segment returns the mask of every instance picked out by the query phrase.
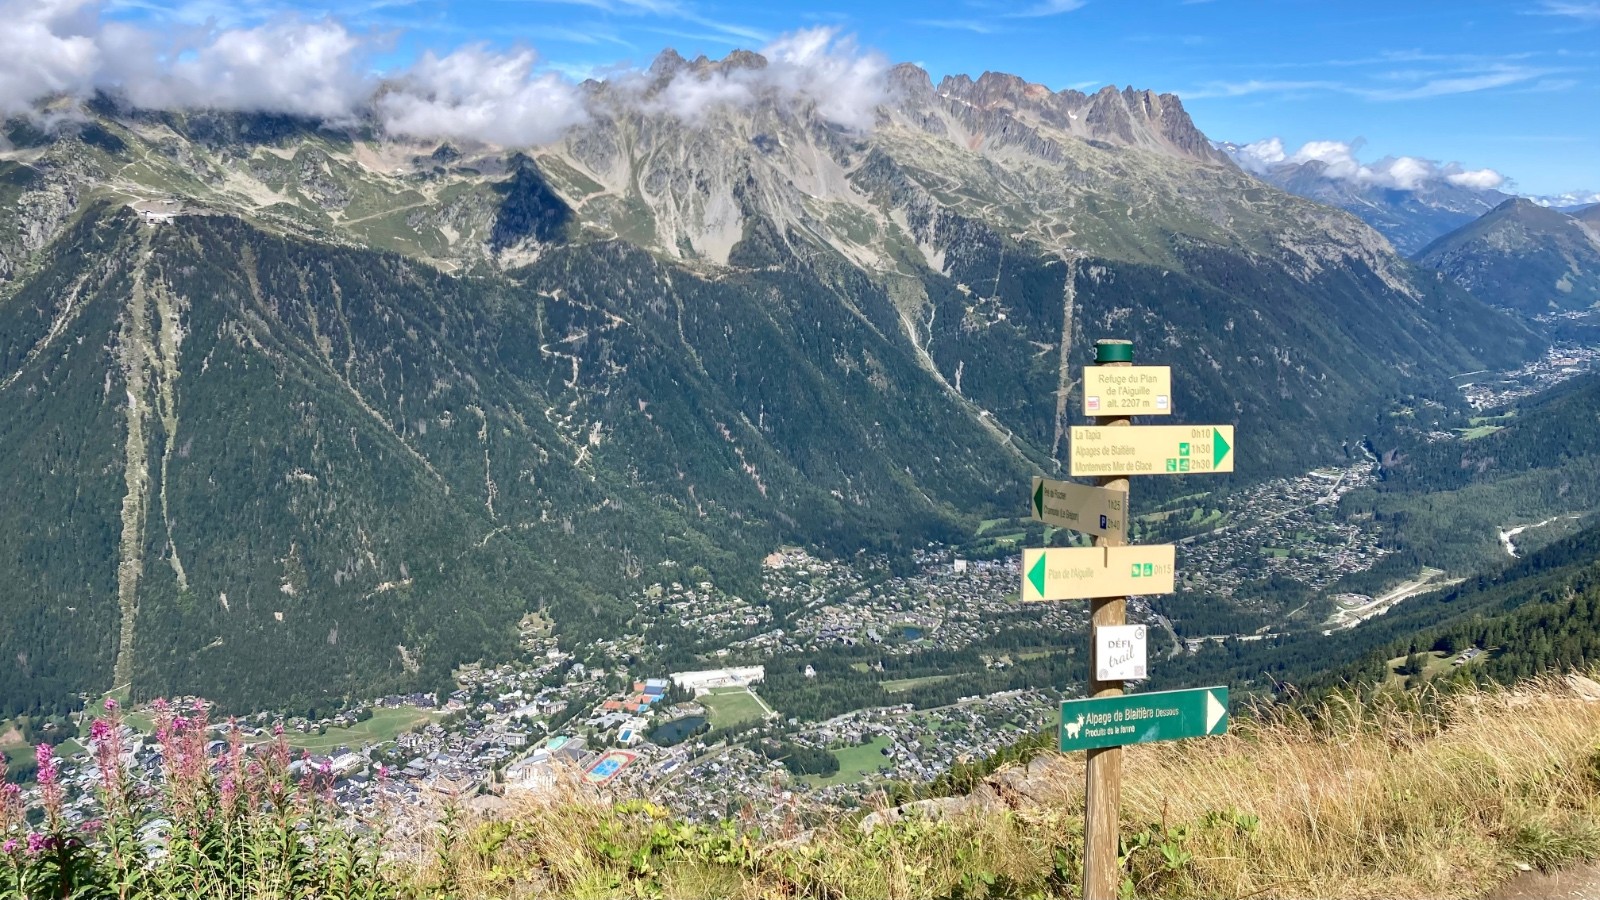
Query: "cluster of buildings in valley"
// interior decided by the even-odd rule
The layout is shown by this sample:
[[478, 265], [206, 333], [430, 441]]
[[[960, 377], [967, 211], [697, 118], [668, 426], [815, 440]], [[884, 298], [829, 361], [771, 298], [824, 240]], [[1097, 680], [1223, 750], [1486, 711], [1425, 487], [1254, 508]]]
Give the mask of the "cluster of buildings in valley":
[[[620, 635], [596, 645], [580, 660], [559, 648], [547, 621], [524, 622], [519, 659], [494, 666], [469, 665], [457, 673], [459, 689], [444, 698], [426, 694], [387, 697], [325, 719], [292, 718], [281, 722], [291, 744], [327, 748], [294, 765], [296, 774], [327, 773], [334, 781], [334, 799], [356, 820], [382, 808], [406, 834], [422, 835], [424, 822], [446, 802], [493, 804], [501, 797], [568, 789], [576, 784], [618, 795], [642, 794], [688, 815], [715, 818], [738, 812], [769, 822], [796, 810], [849, 802], [888, 779], [931, 780], [959, 761], [979, 758], [1050, 721], [1055, 697], [1018, 692], [963, 699], [942, 708], [918, 711], [907, 705], [856, 711], [817, 724], [785, 717], [760, 697], [766, 670], [759, 663], [670, 672], [631, 671], [625, 663], [645, 647], [642, 635]], [[1003, 626], [998, 620], [1021, 616], [1067, 630], [1083, 628], [1083, 605], [1016, 603], [1017, 561], [957, 561], [948, 550], [933, 548], [920, 555], [916, 574], [893, 578], [877, 570], [866, 578], [846, 564], [822, 561], [793, 550], [768, 571], [767, 586], [794, 609], [790, 630], [778, 629], [785, 651], [852, 641], [882, 643], [885, 655], [966, 646]], [[793, 776], [782, 765], [723, 735], [730, 725], [840, 754], [853, 760], [840, 778]], [[751, 606], [704, 585], [659, 585], [643, 602], [684, 604], [667, 615], [689, 623], [708, 602], [730, 615], [770, 622], [771, 608]], [[125, 728], [131, 772], [153, 781], [160, 776], [160, 755], [153, 738]], [[87, 799], [96, 781], [91, 753], [79, 752], [66, 766]], [[248, 741], [268, 741], [272, 724], [263, 713], [244, 726]], [[409, 730], [359, 729], [373, 714], [398, 716]], [[730, 696], [760, 712], [719, 721], [718, 709]], [[226, 734], [216, 725], [214, 749], [221, 751]], [[342, 733], [367, 736], [339, 743]]]
[[[419, 810], [424, 819], [446, 801], [492, 804], [520, 793], [544, 793], [580, 785], [618, 795], [640, 794], [690, 816], [717, 818], [737, 813], [769, 823], [797, 811], [853, 803], [888, 780], [927, 781], [960, 762], [981, 757], [1054, 721], [1060, 696], [1047, 690], [962, 697], [946, 706], [919, 710], [908, 704], [857, 710], [817, 723], [788, 715], [781, 695], [766, 696], [764, 661], [782, 653], [789, 664], [812, 655], [875, 648], [860, 665], [864, 678], [886, 682], [882, 661], [927, 651], [962, 651], [1013, 628], [1081, 636], [1087, 627], [1087, 603], [1021, 604], [1019, 560], [964, 560], [951, 548], [932, 546], [917, 553], [909, 574], [894, 575], [884, 559], [823, 560], [794, 549], [767, 558], [760, 597], [740, 599], [707, 582], [654, 584], [638, 597], [642, 633], [619, 634], [584, 648], [581, 659], [558, 647], [550, 622], [532, 616], [523, 623], [520, 657], [504, 664], [467, 666], [457, 673], [459, 689], [447, 697], [392, 696], [328, 719], [284, 722], [290, 740], [329, 748], [306, 765], [336, 777], [335, 798], [354, 817], [378, 808]], [[1380, 552], [1372, 536], [1325, 513], [1348, 491], [1371, 482], [1371, 464], [1365, 463], [1265, 484], [1227, 501], [1228, 525], [1182, 542], [1179, 569], [1190, 588], [1229, 593], [1253, 575], [1275, 571], [1315, 587], [1371, 566]], [[800, 776], [759, 752], [753, 734], [834, 753], [843, 767], [836, 776]], [[663, 626], [692, 633], [701, 667], [651, 670]], [[368, 738], [335, 745], [343, 731], [369, 715], [410, 711], [409, 730], [350, 729]], [[138, 770], [153, 778], [159, 770], [149, 740], [129, 733]], [[93, 784], [92, 759], [83, 753], [73, 775], [86, 786]], [[980, 656], [978, 665], [1005, 666], [1009, 658], [999, 652]], [[1153, 621], [1148, 607], [1135, 601], [1134, 616]]]
[[922, 782], [934, 780], [957, 763], [980, 760], [1024, 736], [1048, 726], [1058, 714], [1057, 694], [1035, 691], [1010, 691], [981, 697], [966, 698], [948, 706], [917, 711], [910, 704], [854, 711], [823, 722], [798, 726], [784, 733], [785, 741], [839, 753], [848, 767], [835, 777], [790, 776], [781, 762], [767, 758], [742, 744], [707, 747], [680, 764], [676, 755], [665, 779], [638, 786], [687, 817], [711, 820], [736, 816], [752, 817], [766, 827], [778, 825], [791, 815], [856, 804], [889, 781]]
[[645, 591], [645, 605], [653, 606], [656, 613], [675, 627], [687, 629], [707, 638], [726, 637], [764, 626], [772, 621], [771, 607], [760, 605], [716, 589], [711, 582], [703, 582], [687, 587], [673, 581], [670, 585], [654, 584]]
[[1341, 519], [1332, 513], [1340, 498], [1354, 489], [1373, 485], [1378, 480], [1370, 460], [1337, 469], [1270, 481], [1229, 499], [1228, 524], [1179, 542], [1178, 570], [1185, 588], [1232, 598], [1246, 582], [1281, 575], [1318, 591], [1343, 577], [1371, 569], [1383, 555], [1376, 531]]
[[1019, 604], [1020, 571], [1017, 557], [978, 561], [959, 558], [951, 548], [931, 547], [914, 553], [915, 574], [894, 577], [878, 571], [868, 578], [847, 562], [817, 560], [797, 550], [769, 557], [763, 588], [775, 602], [790, 604], [792, 625], [734, 645], [740, 648], [764, 647], [773, 652], [811, 653], [831, 647], [875, 646], [886, 655], [908, 655], [932, 649], [951, 650], [964, 648], [1000, 632], [1022, 618], [1032, 625], [1062, 629], [1081, 627], [1086, 620], [1086, 610], [1075, 604]]
[[[1600, 363], [1600, 348], [1569, 344], [1551, 346], [1542, 358], [1507, 372], [1488, 371], [1469, 373], [1459, 377], [1458, 386], [1469, 403], [1478, 410], [1495, 409], [1540, 392], [1571, 378], [1595, 370]], [[1583, 319], [1592, 315], [1591, 310], [1576, 313], [1556, 314], [1543, 318]]]

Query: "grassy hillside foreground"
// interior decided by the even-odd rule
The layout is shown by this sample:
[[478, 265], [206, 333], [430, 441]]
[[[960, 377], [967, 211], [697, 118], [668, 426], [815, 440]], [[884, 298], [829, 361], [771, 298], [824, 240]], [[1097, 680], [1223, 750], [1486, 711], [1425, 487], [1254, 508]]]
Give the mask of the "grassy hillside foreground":
[[[1477, 897], [1525, 867], [1550, 868], [1600, 854], [1600, 702], [1584, 702], [1562, 681], [1547, 678], [1510, 690], [1326, 705], [1311, 720], [1297, 713], [1238, 719], [1227, 737], [1128, 748], [1125, 760], [1124, 821], [1128, 889], [1142, 897]], [[857, 820], [836, 821], [805, 833], [761, 835], [681, 824], [646, 800], [607, 805], [570, 792], [547, 802], [522, 801], [508, 817], [459, 831], [410, 883], [463, 898], [604, 897], [1032, 898], [1076, 896], [1081, 852], [1082, 756], [1050, 755], [1020, 772], [990, 776], [1001, 797], [991, 805], [935, 821], [915, 815], [866, 831]], [[1005, 789], [1022, 782], [1024, 794]]]
[[[859, 818], [798, 810], [791, 826], [764, 835], [733, 820], [709, 826], [681, 822], [647, 799], [606, 800], [570, 784], [547, 795], [510, 801], [492, 818], [471, 820], [451, 809], [437, 828], [401, 828], [380, 808], [363, 837], [343, 828], [328, 801], [332, 778], [324, 771], [296, 784], [287, 777], [292, 751], [281, 737], [261, 750], [246, 748], [237, 730], [220, 756], [213, 756], [203, 707], [191, 712], [162, 707], [156, 719], [166, 785], [151, 797], [123, 770], [116, 712], [94, 723], [90, 738], [99, 767], [101, 816], [84, 824], [66, 816], [60, 776], [48, 748], [38, 751], [41, 822], [26, 816], [15, 785], [0, 788], [0, 900], [64, 897], [421, 900], [495, 900], [517, 898], [930, 898], [1063, 898], [1076, 896], [1082, 841], [1082, 757], [1048, 754], [986, 776], [971, 793]], [[1585, 701], [1569, 682], [1546, 677], [1514, 689], [1419, 695], [1388, 691], [1369, 704], [1335, 701], [1313, 710], [1240, 716], [1226, 737], [1128, 748], [1124, 795], [1125, 896], [1187, 898], [1474, 898], [1525, 868], [1551, 869], [1600, 855], [1600, 702]], [[1600, 698], [1600, 684], [1586, 682], [1588, 696]], [[824, 823], [804, 831], [804, 818]]]

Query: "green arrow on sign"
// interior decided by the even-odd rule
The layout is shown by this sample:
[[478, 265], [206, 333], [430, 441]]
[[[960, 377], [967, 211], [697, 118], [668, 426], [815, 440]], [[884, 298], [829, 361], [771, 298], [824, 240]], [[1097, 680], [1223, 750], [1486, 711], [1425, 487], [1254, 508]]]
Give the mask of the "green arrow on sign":
[[1046, 555], [1041, 553], [1038, 557], [1036, 563], [1028, 573], [1027, 578], [1040, 596], [1044, 594], [1046, 579]]
[[1213, 454], [1214, 458], [1213, 465], [1214, 470], [1220, 468], [1222, 460], [1227, 456], [1231, 449], [1220, 430], [1213, 429], [1214, 433], [1213, 440]]
[[1226, 733], [1228, 716], [1228, 687], [1216, 687], [1106, 697], [1063, 702], [1059, 747], [1064, 752]]
[[1043, 514], [1044, 500], [1044, 484], [1042, 479], [1037, 485], [1033, 495], [1033, 501], [1035, 509], [1035, 518], [1042, 518]]

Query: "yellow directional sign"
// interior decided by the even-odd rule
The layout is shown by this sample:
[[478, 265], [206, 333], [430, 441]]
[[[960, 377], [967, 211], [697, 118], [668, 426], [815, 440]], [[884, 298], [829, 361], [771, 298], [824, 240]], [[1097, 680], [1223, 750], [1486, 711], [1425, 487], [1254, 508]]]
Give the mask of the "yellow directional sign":
[[1232, 472], [1234, 468], [1234, 427], [1229, 425], [1177, 426], [1073, 427], [1071, 431], [1070, 454], [1070, 474], [1076, 476], [1186, 474]]
[[1175, 592], [1175, 547], [1171, 545], [1142, 545], [1140, 546], [1033, 549], [1023, 550], [1022, 600], [1027, 601], [1085, 599], [1131, 595], [1165, 594]]
[[1084, 415], [1091, 416], [1167, 415], [1171, 413], [1171, 371], [1169, 366], [1127, 366], [1105, 367], [1098, 366], [1084, 368], [1083, 392]]
[[1044, 523], [1093, 535], [1104, 536], [1112, 535], [1126, 537], [1127, 532], [1126, 505], [1128, 492], [1043, 478], [1035, 475], [1031, 494], [1033, 518]]

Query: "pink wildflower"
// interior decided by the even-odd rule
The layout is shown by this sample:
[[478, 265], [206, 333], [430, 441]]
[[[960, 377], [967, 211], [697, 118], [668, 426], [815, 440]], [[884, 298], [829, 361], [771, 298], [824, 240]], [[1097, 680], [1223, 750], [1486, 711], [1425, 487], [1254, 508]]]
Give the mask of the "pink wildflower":
[[104, 709], [108, 712], [116, 712], [119, 708], [118, 702], [113, 698], [107, 697], [104, 703]]
[[5, 841], [4, 844], [0, 844], [0, 851], [8, 855], [16, 852], [20, 845], [17, 839], [12, 838]]
[[27, 853], [31, 856], [36, 856], [50, 847], [51, 841], [49, 837], [42, 833], [32, 832], [27, 835]]
[[21, 790], [18, 785], [7, 783], [0, 785], [0, 834], [7, 833], [23, 822], [25, 815], [25, 811], [21, 797]]
[[64, 798], [62, 786], [59, 782], [59, 772], [52, 748], [46, 744], [39, 744], [36, 749], [36, 758], [37, 768], [36, 779], [41, 791], [42, 803], [48, 817], [53, 821], [60, 817]]
[[94, 720], [94, 724], [90, 726], [90, 740], [94, 747], [94, 761], [101, 771], [101, 786], [106, 792], [106, 812], [115, 812], [122, 802], [126, 782], [123, 778], [122, 761], [122, 723], [117, 715], [117, 700], [107, 700], [107, 716]]
[[245, 781], [243, 736], [234, 718], [230, 717], [227, 735], [228, 746], [222, 761], [223, 777], [220, 786], [220, 797], [224, 814], [230, 816], [235, 812], [240, 790]]

